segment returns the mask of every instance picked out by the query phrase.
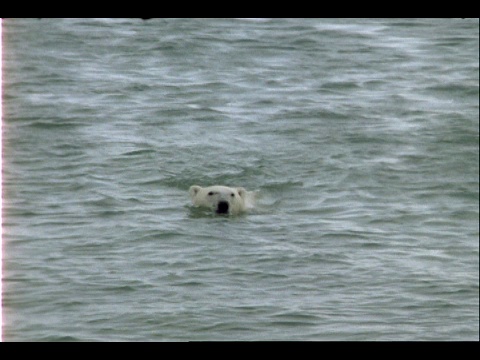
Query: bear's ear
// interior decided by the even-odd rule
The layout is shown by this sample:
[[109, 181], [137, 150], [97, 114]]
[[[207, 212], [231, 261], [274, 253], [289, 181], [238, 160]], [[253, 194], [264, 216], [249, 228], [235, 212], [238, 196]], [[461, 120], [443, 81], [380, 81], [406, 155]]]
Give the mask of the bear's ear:
[[195, 197], [202, 188], [200, 186], [196, 185], [192, 185], [189, 189], [189, 193], [192, 198]]
[[243, 187], [240, 187], [236, 188], [237, 191], [240, 196], [240, 198], [241, 196], [244, 200], [246, 195], [246, 191]]

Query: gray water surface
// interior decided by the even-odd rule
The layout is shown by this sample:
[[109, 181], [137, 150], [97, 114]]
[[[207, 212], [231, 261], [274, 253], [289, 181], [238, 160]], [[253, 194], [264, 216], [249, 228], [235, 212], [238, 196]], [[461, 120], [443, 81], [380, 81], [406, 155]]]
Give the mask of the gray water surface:
[[[3, 163], [4, 341], [352, 340], [479, 340], [479, 19], [223, 19], [8, 19], [3, 21], [4, 81]], [[192, 208], [187, 190], [191, 184], [241, 186], [260, 195], [256, 209], [241, 216], [218, 216]]]

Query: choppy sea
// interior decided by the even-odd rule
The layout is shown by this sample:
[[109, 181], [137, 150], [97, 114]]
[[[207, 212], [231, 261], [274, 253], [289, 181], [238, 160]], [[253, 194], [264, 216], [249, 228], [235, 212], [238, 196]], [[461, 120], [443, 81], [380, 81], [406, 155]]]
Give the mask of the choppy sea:
[[[479, 19], [149, 19], [5, 19], [3, 25], [3, 341], [366, 340], [479, 340]], [[220, 216], [194, 209], [187, 191], [192, 184], [239, 186], [258, 193], [256, 209], [238, 216]]]

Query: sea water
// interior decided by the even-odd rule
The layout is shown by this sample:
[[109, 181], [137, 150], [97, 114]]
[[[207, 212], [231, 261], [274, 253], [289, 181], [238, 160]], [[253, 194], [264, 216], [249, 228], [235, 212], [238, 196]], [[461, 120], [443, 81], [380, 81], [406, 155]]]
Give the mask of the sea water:
[[[91, 19], [7, 19], [3, 21], [3, 338], [8, 341], [354, 340], [479, 340], [479, 19]], [[259, 195], [255, 209], [239, 216], [219, 216], [193, 208], [187, 191], [192, 184], [241, 186]]]

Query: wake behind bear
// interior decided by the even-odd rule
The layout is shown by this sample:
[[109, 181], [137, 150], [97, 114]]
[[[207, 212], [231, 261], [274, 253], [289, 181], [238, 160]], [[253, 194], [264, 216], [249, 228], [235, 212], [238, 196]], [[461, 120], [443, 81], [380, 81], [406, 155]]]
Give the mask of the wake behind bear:
[[232, 215], [236, 215], [246, 211], [252, 204], [250, 194], [242, 187], [230, 187], [217, 185], [208, 187], [201, 187], [197, 185], [192, 185], [189, 190], [190, 195], [194, 206], [208, 208], [218, 214]]

